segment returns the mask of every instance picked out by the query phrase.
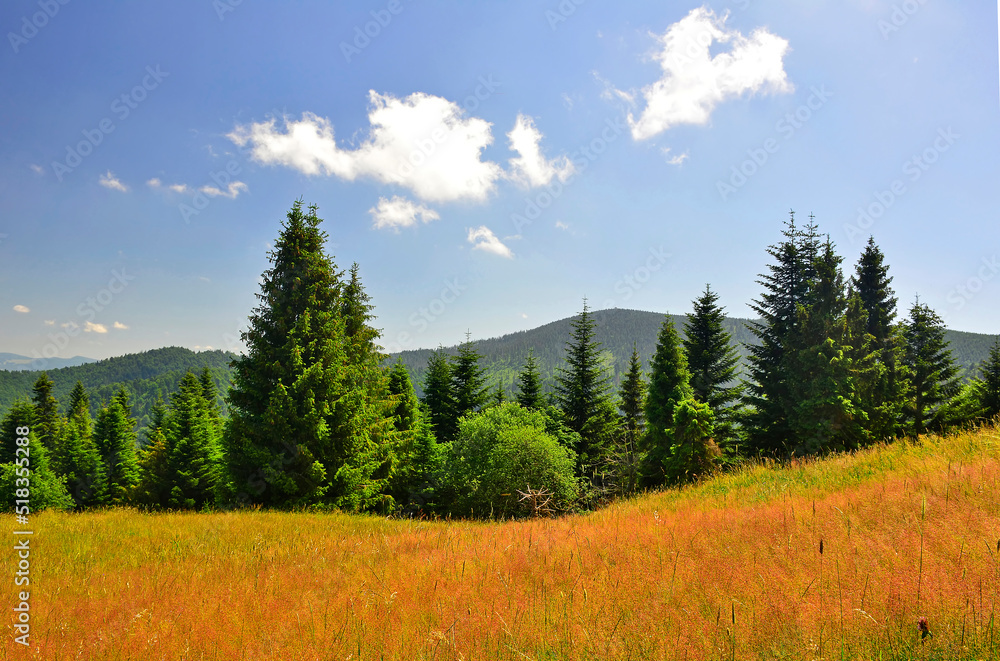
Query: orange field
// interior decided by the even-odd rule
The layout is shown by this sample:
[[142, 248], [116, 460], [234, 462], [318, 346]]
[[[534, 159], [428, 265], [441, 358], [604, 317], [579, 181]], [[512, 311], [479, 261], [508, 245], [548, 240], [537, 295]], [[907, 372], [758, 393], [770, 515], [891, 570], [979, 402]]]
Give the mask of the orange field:
[[[31, 518], [30, 648], [14, 643], [13, 616], [1, 658], [80, 659], [533, 659], [995, 659], [1000, 657], [1000, 489], [1000, 437], [994, 429], [945, 438], [929, 438], [789, 467], [752, 466], [688, 489], [647, 495], [589, 514], [554, 519], [493, 523], [406, 521], [334, 514], [252, 512], [148, 515], [125, 510], [80, 514], [47, 513]], [[16, 551], [8, 550], [8, 603], [15, 603]], [[922, 640], [916, 625], [926, 616], [931, 634]]]

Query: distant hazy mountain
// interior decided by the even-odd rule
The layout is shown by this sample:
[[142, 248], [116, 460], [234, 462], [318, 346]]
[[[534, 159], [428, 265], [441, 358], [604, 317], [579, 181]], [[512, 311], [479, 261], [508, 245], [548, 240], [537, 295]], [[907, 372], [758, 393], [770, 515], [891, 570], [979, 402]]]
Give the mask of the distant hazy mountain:
[[96, 362], [98, 360], [81, 356], [75, 356], [71, 358], [44, 358], [34, 359], [29, 357], [11, 353], [0, 353], [0, 370], [17, 371], [33, 370], [38, 371], [70, 367]]

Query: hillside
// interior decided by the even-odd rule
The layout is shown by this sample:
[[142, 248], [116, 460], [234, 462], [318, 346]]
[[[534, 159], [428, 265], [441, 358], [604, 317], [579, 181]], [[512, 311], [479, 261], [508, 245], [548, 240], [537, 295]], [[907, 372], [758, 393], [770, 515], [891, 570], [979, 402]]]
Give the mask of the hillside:
[[97, 362], [96, 359], [78, 356], [66, 359], [62, 358], [42, 358], [34, 359], [30, 357], [11, 353], [0, 353], [0, 370], [16, 371], [23, 370], [47, 370], [80, 365]]
[[[220, 394], [220, 405], [224, 404], [221, 398], [228, 389], [231, 381], [229, 363], [236, 355], [221, 351], [208, 351], [197, 353], [181, 347], [168, 347], [135, 354], [130, 354], [72, 367], [47, 370], [54, 383], [53, 393], [60, 404], [61, 413], [65, 415], [70, 392], [79, 380], [90, 394], [91, 411], [94, 416], [102, 403], [108, 400], [120, 386], [124, 386], [132, 393], [133, 414], [139, 422], [140, 429], [144, 425], [150, 409], [158, 397], [166, 398], [178, 385], [185, 372], [189, 369], [199, 372], [205, 367], [209, 367]], [[0, 412], [4, 411], [17, 399], [30, 397], [32, 387], [40, 373], [36, 371], [0, 371]]]
[[[532, 329], [476, 342], [476, 348], [482, 356], [491, 387], [495, 388], [498, 377], [508, 395], [514, 391], [517, 376], [530, 350], [533, 346], [547, 390], [552, 387], [552, 379], [563, 360], [565, 345], [569, 339], [572, 318], [567, 318]], [[616, 386], [627, 369], [634, 341], [646, 370], [654, 351], [659, 330], [664, 318], [664, 314], [638, 310], [610, 309], [593, 312], [592, 316], [597, 326], [595, 339], [602, 344], [613, 382]], [[948, 330], [946, 334], [955, 360], [969, 376], [974, 376], [976, 367], [987, 357], [995, 336]], [[421, 349], [392, 354], [390, 360], [400, 359], [408, 369], [418, 394], [422, 394], [422, 383], [431, 349]], [[732, 336], [734, 345], [742, 360], [746, 354], [744, 344], [754, 344], [755, 337], [746, 329], [747, 319], [726, 317], [725, 328]], [[676, 327], [682, 336], [686, 315], [670, 315]], [[457, 354], [457, 346], [443, 348], [447, 354]]]
[[[510, 522], [396, 520], [370, 516], [248, 510], [238, 512], [145, 514], [121, 508], [81, 514], [46, 512], [33, 518], [32, 554], [45, 559], [45, 577], [31, 593], [32, 605], [44, 604], [44, 626], [31, 630], [37, 658], [228, 658], [441, 660], [464, 659], [789, 659], [997, 659], [998, 632], [995, 614], [1000, 587], [996, 550], [1000, 518], [1000, 441], [994, 428], [945, 438], [931, 437], [788, 466], [753, 465], [690, 488], [647, 494], [588, 514]], [[922, 641], [916, 625], [925, 616], [932, 634]], [[6, 587], [9, 603], [17, 603], [13, 581]]]

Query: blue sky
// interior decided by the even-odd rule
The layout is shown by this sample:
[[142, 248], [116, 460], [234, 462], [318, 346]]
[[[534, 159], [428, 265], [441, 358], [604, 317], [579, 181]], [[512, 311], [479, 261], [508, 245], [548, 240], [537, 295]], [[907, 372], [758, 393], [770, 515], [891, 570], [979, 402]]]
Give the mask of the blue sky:
[[470, 2], [394, 0], [343, 3], [210, 0], [147, 3], [14, 0], [0, 7], [0, 206], [0, 350], [32, 356], [111, 356], [171, 345], [236, 349], [280, 222], [296, 199], [318, 206], [335, 260], [342, 269], [357, 261], [389, 350], [439, 346], [531, 328], [578, 313], [585, 295], [593, 308], [621, 307], [683, 314], [708, 282], [732, 316], [751, 316], [747, 303], [761, 293], [757, 278], [791, 208], [830, 234], [850, 271], [870, 233], [886, 255], [903, 312], [918, 294], [955, 329], [1000, 333], [1000, 241], [995, 194], [1000, 169], [997, 16], [990, 3], [858, 0], [719, 0], [709, 3], [574, 0]]

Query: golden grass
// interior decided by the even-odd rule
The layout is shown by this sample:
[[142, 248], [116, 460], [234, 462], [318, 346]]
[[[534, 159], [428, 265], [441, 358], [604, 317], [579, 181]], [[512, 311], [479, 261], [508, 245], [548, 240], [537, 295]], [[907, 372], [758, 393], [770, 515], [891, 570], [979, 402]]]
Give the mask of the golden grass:
[[[0, 658], [89, 659], [853, 659], [996, 659], [1000, 653], [1000, 592], [1000, 437], [995, 429], [945, 438], [933, 437], [790, 467], [755, 466], [685, 490], [646, 495], [590, 514], [559, 519], [495, 523], [401, 521], [359, 516], [260, 512], [149, 515], [120, 510], [73, 515], [48, 513], [33, 517], [31, 650], [7, 641]], [[916, 624], [925, 615], [933, 635], [921, 643]], [[6, 583], [10, 602], [17, 592], [12, 579]]]

